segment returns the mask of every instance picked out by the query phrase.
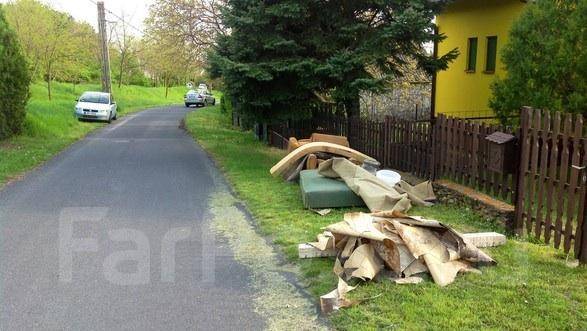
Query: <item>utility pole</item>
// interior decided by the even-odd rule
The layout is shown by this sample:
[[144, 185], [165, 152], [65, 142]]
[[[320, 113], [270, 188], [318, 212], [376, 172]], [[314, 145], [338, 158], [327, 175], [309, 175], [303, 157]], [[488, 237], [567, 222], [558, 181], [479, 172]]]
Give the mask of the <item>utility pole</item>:
[[112, 93], [111, 85], [110, 62], [108, 46], [108, 41], [106, 29], [105, 9], [104, 4], [102, 1], [97, 2], [98, 18], [98, 24], [100, 40], [101, 48], [102, 71], [101, 75], [102, 89], [103, 92]]

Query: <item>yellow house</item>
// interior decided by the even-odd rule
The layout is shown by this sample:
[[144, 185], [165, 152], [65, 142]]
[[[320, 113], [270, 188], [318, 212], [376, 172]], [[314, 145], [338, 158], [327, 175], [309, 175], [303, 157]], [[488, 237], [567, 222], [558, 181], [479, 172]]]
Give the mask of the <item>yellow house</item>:
[[518, 18], [526, 5], [526, 1], [516, 0], [455, 0], [437, 18], [438, 31], [446, 35], [446, 39], [438, 45], [438, 54], [444, 54], [457, 47], [461, 55], [446, 70], [439, 72], [436, 77], [435, 112], [457, 117], [481, 117], [494, 115], [488, 104], [491, 93], [490, 85], [496, 78], [504, 76], [504, 71], [499, 54], [507, 42], [509, 31], [514, 20]]

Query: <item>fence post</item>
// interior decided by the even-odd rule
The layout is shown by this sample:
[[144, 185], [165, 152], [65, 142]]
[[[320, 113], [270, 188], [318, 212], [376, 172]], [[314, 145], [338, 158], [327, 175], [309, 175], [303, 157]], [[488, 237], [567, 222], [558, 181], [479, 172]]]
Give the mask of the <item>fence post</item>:
[[520, 160], [518, 174], [518, 179], [515, 191], [516, 193], [515, 216], [513, 224], [508, 225], [510, 231], [513, 230], [515, 234], [522, 236], [524, 224], [523, 220], [525, 192], [525, 178], [528, 166], [530, 147], [527, 140], [528, 138], [528, 134], [531, 123], [531, 119], [532, 109], [528, 107], [523, 107], [521, 110], [521, 123], [519, 145], [519, 158]]
[[438, 156], [437, 153], [437, 138], [438, 140], [437, 134], [441, 131], [436, 129], [437, 122], [437, 118], [431, 118], [430, 122], [430, 126], [429, 133], [431, 141], [431, 150], [429, 163], [430, 171], [429, 176], [432, 181], [436, 180], [436, 162]]

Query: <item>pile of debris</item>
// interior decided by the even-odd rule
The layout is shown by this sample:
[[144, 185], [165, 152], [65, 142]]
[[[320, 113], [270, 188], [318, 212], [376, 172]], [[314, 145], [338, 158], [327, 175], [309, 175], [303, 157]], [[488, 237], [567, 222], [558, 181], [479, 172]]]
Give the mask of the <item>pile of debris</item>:
[[[427, 272], [438, 286], [445, 286], [453, 282], [459, 272], [481, 272], [474, 267], [481, 265], [492, 265], [497, 263], [475, 245], [479, 243], [485, 247], [505, 243], [505, 236], [493, 233], [473, 237], [460, 234], [442, 223], [406, 214], [412, 205], [431, 206], [436, 199], [430, 182], [424, 182], [414, 186], [400, 180], [391, 184], [376, 174], [378, 162], [370, 157], [350, 148], [345, 137], [314, 134], [310, 139], [298, 141], [294, 138], [290, 139], [290, 153], [271, 169], [271, 174], [283, 176], [288, 181], [299, 179], [302, 199], [306, 208], [367, 207], [371, 213], [346, 213], [343, 221], [327, 226], [314, 243], [300, 244], [300, 258], [336, 256], [333, 270], [339, 279], [337, 289], [321, 297], [322, 311], [326, 313], [355, 304], [344, 296], [355, 287], [349, 286], [347, 282], [353, 280], [368, 281], [383, 277], [391, 278], [398, 284], [414, 284], [424, 280], [418, 276]], [[471, 238], [479, 239], [474, 243]]]
[[347, 286], [347, 281], [354, 278], [364, 281], [372, 280], [379, 276], [390, 277], [397, 283], [419, 283], [423, 279], [414, 275], [429, 273], [436, 284], [445, 286], [453, 282], [459, 272], [481, 272], [474, 266], [483, 265], [492, 265], [496, 263], [493, 259], [467, 240], [464, 236], [439, 222], [418, 217], [410, 217], [397, 212], [369, 213], [347, 213], [344, 217], [344, 221], [327, 226], [322, 234], [318, 234], [318, 241], [310, 244], [320, 251], [335, 251], [336, 257], [333, 271], [339, 278], [339, 284], [337, 289], [321, 297], [322, 310], [326, 313], [354, 303], [345, 298], [345, 294], [355, 287]]

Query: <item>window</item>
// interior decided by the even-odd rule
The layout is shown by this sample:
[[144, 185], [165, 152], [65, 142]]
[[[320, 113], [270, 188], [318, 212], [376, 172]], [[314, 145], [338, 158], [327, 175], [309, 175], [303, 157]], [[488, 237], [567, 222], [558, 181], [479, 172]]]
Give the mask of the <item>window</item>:
[[478, 43], [478, 39], [476, 38], [469, 38], [468, 41], [468, 47], [467, 66], [466, 71], [469, 72], [475, 72], [476, 68], [477, 49]]
[[497, 45], [497, 36], [489, 36], [491, 37], [487, 37], [487, 50], [486, 61], [485, 72], [488, 73], [494, 73], [496, 68]]

